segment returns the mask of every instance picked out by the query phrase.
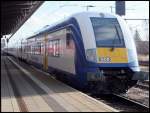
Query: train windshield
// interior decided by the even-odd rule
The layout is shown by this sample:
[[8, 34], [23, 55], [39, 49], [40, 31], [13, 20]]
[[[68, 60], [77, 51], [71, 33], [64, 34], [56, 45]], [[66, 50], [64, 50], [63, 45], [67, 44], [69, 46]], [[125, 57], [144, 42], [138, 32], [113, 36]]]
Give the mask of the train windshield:
[[116, 18], [106, 18], [92, 17], [91, 20], [92, 23], [95, 36], [96, 42], [97, 47], [122, 47], [124, 46], [123, 35], [119, 24]]

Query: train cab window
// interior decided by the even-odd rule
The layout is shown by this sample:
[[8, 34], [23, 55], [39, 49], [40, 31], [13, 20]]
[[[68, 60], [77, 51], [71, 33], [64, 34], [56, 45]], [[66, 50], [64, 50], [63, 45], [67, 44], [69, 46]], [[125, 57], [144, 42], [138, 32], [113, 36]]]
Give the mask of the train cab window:
[[91, 20], [93, 27], [96, 43], [97, 46], [100, 47], [120, 47], [124, 46], [124, 44], [123, 35], [119, 24], [116, 18], [103, 18], [95, 17], [91, 17]]

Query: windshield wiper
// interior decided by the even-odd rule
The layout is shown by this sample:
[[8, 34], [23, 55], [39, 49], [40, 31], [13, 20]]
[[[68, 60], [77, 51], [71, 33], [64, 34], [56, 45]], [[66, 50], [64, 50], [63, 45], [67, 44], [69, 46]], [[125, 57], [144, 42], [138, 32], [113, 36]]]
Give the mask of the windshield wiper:
[[117, 35], [119, 39], [120, 39], [118, 31], [116, 25], [114, 25], [115, 27], [115, 29], [117, 33], [114, 38], [112, 44], [111, 52], [112, 51], [113, 51], [115, 47], [115, 40], [117, 37]]

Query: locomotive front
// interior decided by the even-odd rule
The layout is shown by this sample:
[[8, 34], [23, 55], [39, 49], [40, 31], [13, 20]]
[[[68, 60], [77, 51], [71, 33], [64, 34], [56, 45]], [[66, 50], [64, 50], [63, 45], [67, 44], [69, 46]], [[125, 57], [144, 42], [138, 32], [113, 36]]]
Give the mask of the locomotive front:
[[[89, 84], [91, 84], [99, 90], [102, 91], [106, 90], [113, 92], [121, 93], [125, 92], [131, 87], [137, 83], [137, 80], [143, 80], [144, 78], [143, 76], [139, 74], [140, 71], [137, 56], [136, 48], [133, 37], [132, 36], [126, 24], [122, 18], [116, 15], [113, 15], [102, 13], [99, 14], [91, 15], [88, 16], [88, 19], [87, 23], [89, 22], [89, 25], [87, 24], [88, 28], [90, 28], [90, 25], [92, 29], [89, 29], [91, 34], [87, 34], [83, 31], [81, 30], [83, 37], [84, 44], [86, 57], [88, 63], [87, 64], [87, 79], [89, 82]], [[85, 40], [84, 37], [88, 38]], [[88, 43], [86, 40], [88, 39]]]

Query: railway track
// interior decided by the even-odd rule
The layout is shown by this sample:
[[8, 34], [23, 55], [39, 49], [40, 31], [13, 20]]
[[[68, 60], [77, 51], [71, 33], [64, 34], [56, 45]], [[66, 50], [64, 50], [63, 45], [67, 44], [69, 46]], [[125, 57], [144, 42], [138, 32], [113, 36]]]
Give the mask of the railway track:
[[149, 80], [144, 80], [146, 81], [139, 81], [135, 87], [138, 88], [146, 90], [149, 90]]
[[108, 105], [109, 105], [118, 110], [121, 112], [149, 112], [149, 107], [137, 102], [127, 98], [124, 96], [116, 94], [104, 95], [100, 95], [96, 94], [96, 95], [89, 94], [89, 95], [98, 100], [103, 102]]
[[144, 80], [146, 81], [142, 81], [141, 83], [147, 85], [149, 85], [149, 80]]
[[149, 90], [149, 85], [139, 84], [138, 83], [135, 87], [147, 90]]
[[130, 106], [134, 106], [133, 109], [135, 106], [136, 110], [143, 112], [149, 112], [149, 107], [136, 101], [129, 99], [126, 97], [121, 95], [115, 94], [112, 95], [122, 101], [129, 106], [132, 105]]
[[114, 108], [120, 111], [121, 112], [149, 112], [149, 107], [135, 100], [131, 99], [128, 98], [122, 95], [114, 94], [108, 94], [110, 95], [106, 94], [108, 95], [100, 94], [101, 95], [97, 94], [94, 94], [89, 91], [81, 91], [84, 93], [92, 97], [93, 98], [94, 98]]
[[143, 66], [149, 66], [149, 61], [139, 61], [139, 64]]

